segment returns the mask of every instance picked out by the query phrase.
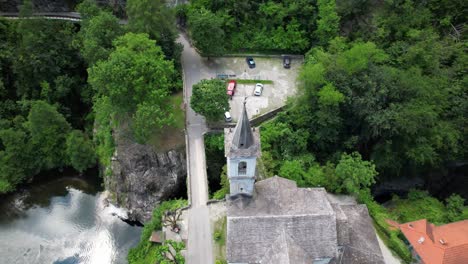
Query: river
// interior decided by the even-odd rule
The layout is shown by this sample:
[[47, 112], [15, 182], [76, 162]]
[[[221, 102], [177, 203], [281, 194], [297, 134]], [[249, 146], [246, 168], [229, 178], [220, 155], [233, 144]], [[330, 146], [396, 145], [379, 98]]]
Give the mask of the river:
[[125, 211], [105, 203], [105, 196], [102, 191], [101, 184], [95, 177], [66, 177], [57, 179], [57, 178], [33, 184], [12, 195], [0, 197], [0, 264], [111, 264], [127, 263], [126, 258], [129, 249], [137, 244], [140, 238], [141, 228], [129, 225], [121, 220], [118, 216], [125, 216]]

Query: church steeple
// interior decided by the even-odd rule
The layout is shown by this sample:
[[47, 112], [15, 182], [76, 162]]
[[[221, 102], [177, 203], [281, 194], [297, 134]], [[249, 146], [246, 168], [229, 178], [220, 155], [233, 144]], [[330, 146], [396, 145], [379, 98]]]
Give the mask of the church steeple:
[[225, 155], [227, 159], [227, 174], [230, 184], [230, 195], [232, 196], [240, 194], [252, 196], [254, 191], [254, 185], [256, 177], [256, 160], [261, 154], [259, 129], [252, 129], [248, 117], [245, 102], [244, 103], [242, 113], [234, 130], [230, 128], [225, 128]]
[[254, 138], [248, 117], [246, 109], [246, 103], [244, 100], [243, 110], [239, 120], [235, 128], [235, 129], [232, 142], [232, 146], [234, 146], [238, 148], [239, 149], [247, 149], [254, 144]]

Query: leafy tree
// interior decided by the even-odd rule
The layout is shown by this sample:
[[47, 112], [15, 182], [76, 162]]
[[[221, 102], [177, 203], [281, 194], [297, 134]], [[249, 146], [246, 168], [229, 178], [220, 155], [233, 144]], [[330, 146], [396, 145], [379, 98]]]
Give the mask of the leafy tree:
[[81, 173], [88, 168], [94, 166], [96, 161], [94, 148], [92, 142], [84, 134], [84, 133], [78, 130], [74, 130], [69, 133], [66, 139], [66, 152], [71, 165], [75, 169]]
[[[30, 99], [39, 99], [40, 93], [40, 83], [45, 82], [52, 84], [56, 78], [69, 72], [77, 72], [81, 62], [77, 55], [77, 51], [73, 49], [71, 44], [75, 28], [74, 24], [42, 19], [20, 19], [18, 23], [16, 30], [19, 39], [17, 43], [15, 60], [13, 60], [13, 71], [16, 76], [15, 80], [16, 92], [19, 97]], [[27, 14], [31, 11], [25, 11]]]
[[339, 182], [341, 183], [336, 191], [340, 193], [345, 192], [351, 194], [358, 194], [359, 190], [370, 187], [375, 181], [375, 177], [378, 173], [375, 169], [375, 165], [368, 161], [364, 161], [359, 153], [355, 152], [351, 154], [343, 154], [340, 160], [335, 169], [335, 172]]
[[9, 128], [7, 129], [0, 130], [0, 142], [3, 147], [0, 151], [0, 194], [9, 192], [14, 190], [17, 185], [30, 177], [39, 171], [40, 166], [39, 162], [41, 159], [36, 155], [34, 147], [30, 144], [29, 137], [26, 131], [21, 129]]
[[414, 221], [425, 218], [430, 222], [439, 225], [443, 224], [447, 222], [445, 211], [446, 209], [443, 203], [439, 201], [435, 198], [430, 196], [427, 191], [415, 190], [410, 190], [407, 199], [401, 199], [396, 196], [392, 198], [393, 205], [391, 211], [392, 215], [400, 222], [404, 223]]
[[99, 60], [106, 60], [113, 48], [112, 41], [118, 37], [123, 35], [124, 31], [119, 23], [119, 19], [109, 12], [101, 10], [94, 1], [85, 1], [79, 5], [77, 9], [83, 17], [80, 30], [76, 36], [74, 43], [75, 46], [79, 47], [81, 53], [88, 65], [93, 65]]
[[296, 182], [298, 186], [302, 186], [301, 187], [305, 186], [304, 177], [305, 173], [306, 173], [303, 168], [301, 163], [297, 160], [293, 160], [291, 161], [285, 161], [281, 167], [279, 173], [280, 176], [287, 178]]
[[41, 161], [43, 169], [49, 169], [66, 166], [65, 151], [65, 143], [67, 134], [70, 129], [70, 126], [63, 116], [57, 111], [56, 107], [50, 105], [43, 101], [34, 101], [32, 104], [26, 125], [31, 136], [31, 143], [36, 149]]
[[206, 117], [207, 120], [211, 121], [215, 121], [220, 120], [223, 116], [224, 112], [229, 109], [228, 95], [226, 93], [226, 84], [224, 81], [217, 79], [210, 80], [202, 80], [198, 83], [193, 86], [193, 92], [190, 104], [194, 111]]
[[146, 34], [128, 33], [114, 41], [115, 49], [106, 61], [100, 61], [89, 70], [89, 81], [100, 97], [106, 97], [114, 113], [121, 116], [129, 114], [134, 122], [133, 129], [136, 139], [140, 142], [144, 142], [153, 129], [160, 128], [171, 123], [172, 117], [167, 99], [173, 85], [174, 68], [172, 62], [165, 60], [161, 50]]
[[447, 217], [448, 221], [453, 222], [461, 220], [463, 220], [463, 214], [465, 198], [464, 200], [460, 195], [456, 194], [453, 194], [444, 201], [446, 201], [447, 213]]
[[132, 32], [139, 33], [144, 33], [148, 34], [150, 38], [155, 40], [162, 49], [167, 58], [178, 60], [181, 49], [175, 42], [177, 35], [175, 24], [175, 14], [173, 9], [169, 8], [165, 0], [128, 0], [126, 6], [128, 16], [129, 28]]
[[195, 45], [203, 56], [217, 56], [221, 55], [224, 51], [225, 36], [224, 32], [222, 28], [223, 23], [222, 19], [215, 14], [208, 10], [203, 8], [189, 11], [188, 20], [190, 27], [191, 36], [193, 40]]
[[340, 19], [336, 11], [336, 5], [335, 0], [317, 0], [318, 10], [318, 15], [319, 19], [317, 21], [317, 28], [315, 32], [321, 45], [325, 45], [332, 39], [338, 35], [339, 27], [339, 21]]

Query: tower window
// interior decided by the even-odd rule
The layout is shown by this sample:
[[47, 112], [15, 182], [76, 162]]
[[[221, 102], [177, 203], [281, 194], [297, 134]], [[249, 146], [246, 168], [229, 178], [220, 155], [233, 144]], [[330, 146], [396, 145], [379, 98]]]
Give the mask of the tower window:
[[247, 170], [247, 163], [244, 161], [240, 162], [239, 161], [238, 168], [238, 174], [241, 175], [245, 175]]

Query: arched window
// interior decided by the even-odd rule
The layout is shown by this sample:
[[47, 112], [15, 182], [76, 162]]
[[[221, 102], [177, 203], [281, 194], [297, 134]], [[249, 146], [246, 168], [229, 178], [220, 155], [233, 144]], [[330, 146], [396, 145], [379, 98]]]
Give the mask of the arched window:
[[241, 161], [240, 163], [239, 161], [238, 168], [238, 175], [245, 175], [247, 170], [247, 163], [245, 161]]

